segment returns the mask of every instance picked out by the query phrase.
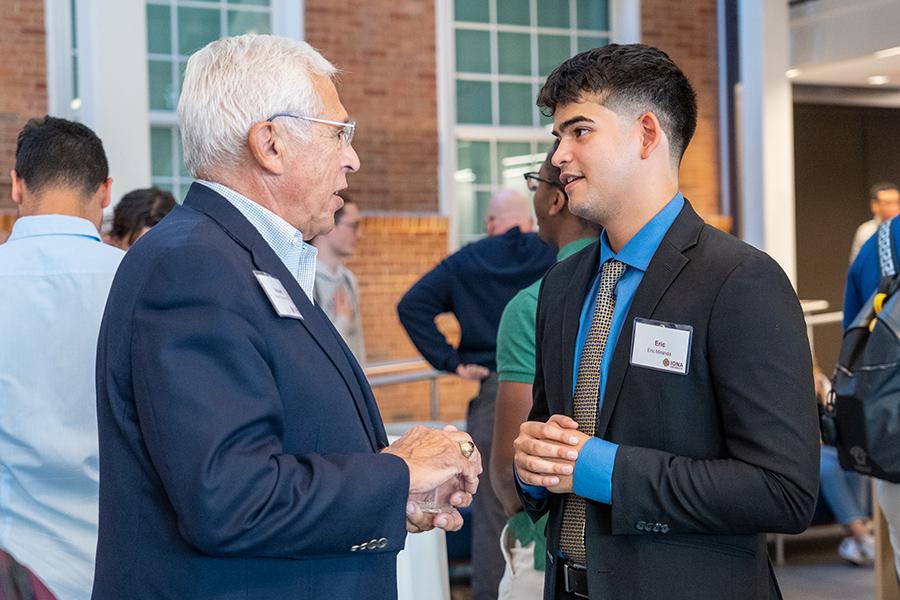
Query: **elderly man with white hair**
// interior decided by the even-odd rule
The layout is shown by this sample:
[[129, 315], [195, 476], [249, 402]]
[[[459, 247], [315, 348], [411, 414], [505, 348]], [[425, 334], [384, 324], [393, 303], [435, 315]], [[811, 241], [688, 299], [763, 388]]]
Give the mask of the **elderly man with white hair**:
[[[351, 143], [354, 128], [332, 82], [337, 70], [307, 43], [270, 36], [242, 36], [215, 41], [190, 57], [177, 110], [187, 165], [196, 179], [183, 202], [129, 252], [113, 283], [98, 344], [97, 378], [101, 479], [99, 536], [93, 597], [98, 600], [129, 598], [177, 599], [396, 598], [396, 554], [403, 548], [406, 534], [438, 527], [453, 530], [463, 524], [456, 508], [470, 503], [481, 469], [480, 456], [467, 433], [417, 428], [389, 446], [373, 395], [357, 362], [313, 299], [316, 250], [305, 241], [332, 229], [347, 175], [361, 166]], [[449, 480], [451, 492], [435, 513], [422, 510], [428, 494]]]

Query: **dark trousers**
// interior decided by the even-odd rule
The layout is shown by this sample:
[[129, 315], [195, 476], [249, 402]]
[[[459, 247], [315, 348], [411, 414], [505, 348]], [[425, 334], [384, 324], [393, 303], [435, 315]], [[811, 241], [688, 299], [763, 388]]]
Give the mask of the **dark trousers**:
[[472, 577], [472, 600], [496, 600], [500, 581], [504, 571], [504, 561], [500, 548], [500, 534], [506, 522], [506, 518], [500, 502], [493, 492], [489, 470], [493, 432], [495, 403], [498, 383], [497, 373], [492, 372], [488, 378], [482, 381], [479, 393], [469, 404], [467, 418], [467, 430], [481, 453], [484, 468], [473, 503], [472, 512], [472, 548], [471, 555]]

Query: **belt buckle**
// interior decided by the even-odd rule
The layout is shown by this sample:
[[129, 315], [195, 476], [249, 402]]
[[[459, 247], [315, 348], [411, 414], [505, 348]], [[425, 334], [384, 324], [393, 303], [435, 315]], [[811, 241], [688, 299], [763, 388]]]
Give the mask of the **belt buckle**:
[[580, 598], [588, 598], [590, 597], [575, 590], [573, 585], [570, 584], [569, 572], [581, 574], [586, 580], [586, 567], [582, 567], [575, 565], [571, 565], [567, 563], [563, 562], [563, 574], [565, 591]]

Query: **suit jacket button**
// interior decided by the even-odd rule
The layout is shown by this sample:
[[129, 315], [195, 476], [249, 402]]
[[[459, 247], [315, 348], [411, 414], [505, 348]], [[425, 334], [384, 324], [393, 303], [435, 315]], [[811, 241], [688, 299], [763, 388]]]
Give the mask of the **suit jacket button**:
[[662, 524], [661, 528], [660, 529], [661, 533], [667, 533], [670, 531], [670, 527], [666, 524]]
[[360, 550], [364, 550], [368, 549], [368, 544], [365, 542], [362, 543], [358, 545]]
[[359, 545], [353, 545], [350, 550], [351, 552], [355, 552], [359, 549]]
[[377, 539], [373, 539], [368, 542], [368, 549], [373, 550], [377, 549], [378, 548], [379, 540]]
[[383, 537], [378, 540], [378, 548], [381, 549], [385, 548], [388, 542], [389, 541], [385, 538]]
[[636, 525], [636, 529], [639, 531], [644, 531], [647, 524], [643, 521], [638, 521]]
[[661, 525], [660, 523], [656, 523], [653, 525], [652, 532], [655, 533], [659, 533], [661, 529]]

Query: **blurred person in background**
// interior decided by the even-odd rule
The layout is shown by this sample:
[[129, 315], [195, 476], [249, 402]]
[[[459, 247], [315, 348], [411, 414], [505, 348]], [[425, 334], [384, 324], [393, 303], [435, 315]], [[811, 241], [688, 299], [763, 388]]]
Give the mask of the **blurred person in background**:
[[[474, 503], [472, 515], [472, 600], [491, 600], [497, 597], [498, 586], [504, 570], [504, 560], [497, 541], [507, 519], [490, 483], [489, 469], [497, 380], [495, 355], [497, 331], [503, 309], [514, 295], [541, 277], [553, 263], [556, 249], [545, 244], [535, 233], [531, 204], [526, 196], [513, 190], [500, 190], [491, 199], [485, 220], [487, 237], [467, 245], [445, 259], [413, 285], [398, 304], [399, 317], [414, 345], [435, 369], [455, 373], [462, 378], [480, 382], [479, 394], [468, 404], [467, 429], [482, 454], [485, 465], [482, 484]], [[453, 348], [437, 328], [434, 320], [441, 313], [452, 313], [460, 324], [461, 336], [458, 348]]]
[[850, 255], [850, 264], [854, 261], [862, 246], [875, 232], [881, 223], [892, 218], [900, 213], [900, 193], [896, 184], [889, 182], [880, 182], [873, 185], [870, 189], [870, 208], [873, 218], [861, 224], [855, 232]]
[[361, 237], [361, 222], [358, 208], [355, 202], [342, 192], [343, 205], [335, 214], [335, 226], [329, 233], [317, 236], [311, 243], [318, 249], [314, 295], [316, 303], [322, 308], [351, 350], [359, 363], [364, 366], [366, 362], [366, 354], [361, 316], [358, 284], [356, 276], [347, 268], [345, 263], [355, 252], [357, 244]]
[[107, 159], [100, 139], [85, 125], [52, 117], [30, 120], [18, 136], [11, 195], [20, 213], [8, 241], [0, 247], [0, 329], [8, 343], [0, 345], [0, 474], [0, 545], [33, 571], [60, 600], [87, 600], [91, 595], [98, 522], [98, 450], [95, 381], [95, 362], [98, 332], [111, 282], [124, 253], [102, 242], [99, 232], [104, 209], [111, 201]]
[[137, 189], [125, 194], [115, 207], [112, 224], [108, 238], [108, 243], [127, 251], [135, 242], [175, 207], [176, 203], [174, 196], [170, 192], [154, 187], [149, 188]]

